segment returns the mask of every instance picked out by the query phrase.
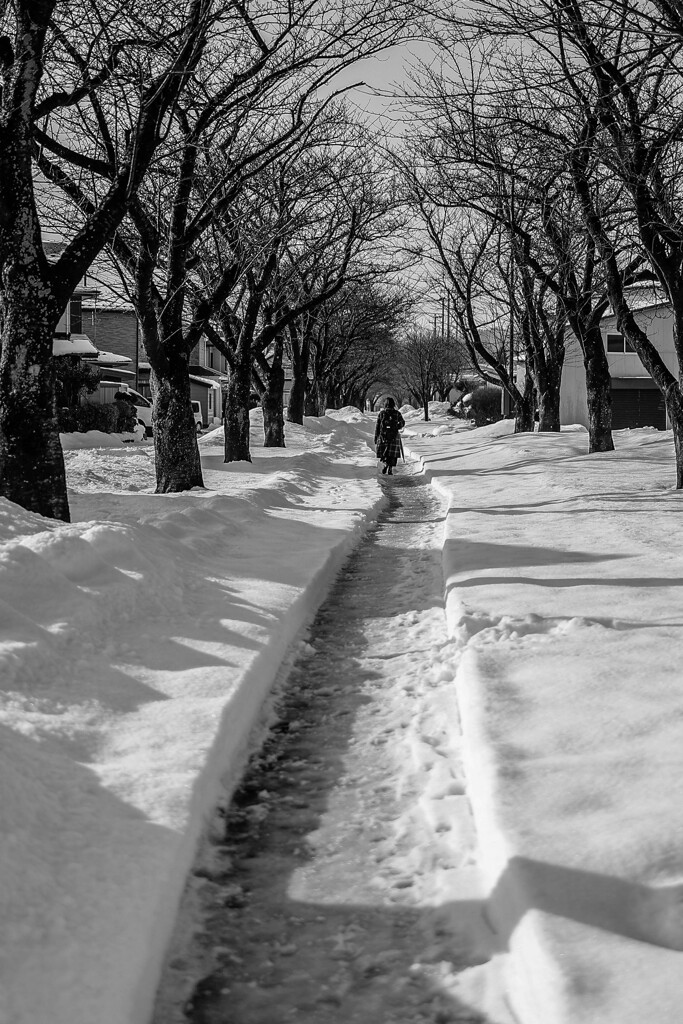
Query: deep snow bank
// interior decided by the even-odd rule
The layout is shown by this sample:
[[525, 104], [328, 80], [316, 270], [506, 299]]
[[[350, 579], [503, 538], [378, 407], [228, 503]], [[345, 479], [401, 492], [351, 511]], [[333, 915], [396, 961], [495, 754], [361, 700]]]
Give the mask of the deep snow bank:
[[238, 769], [247, 737], [289, 642], [320, 602], [334, 573], [381, 501], [363, 431], [343, 420], [326, 419], [303, 428], [287, 425], [287, 450], [262, 450], [259, 415], [253, 415], [254, 464], [223, 465], [220, 431], [201, 441], [207, 489], [174, 495], [155, 495], [151, 446], [76, 447], [66, 453], [73, 523], [53, 523], [0, 500], [0, 914], [0, 1022], [10, 1024], [143, 1024], [148, 1019], [161, 963], [187, 870], [220, 780]]
[[491, 892], [488, 911], [508, 952], [508, 986], [512, 1004], [523, 1024], [679, 1024], [683, 997], [683, 743], [682, 633], [678, 609], [683, 572], [683, 539], [675, 528], [683, 498], [675, 489], [671, 435], [648, 430], [617, 432], [617, 453], [588, 456], [585, 431], [509, 436], [507, 423], [463, 434], [410, 440], [435, 485], [450, 501], [443, 551], [449, 623], [463, 650], [458, 679], [470, 792]]

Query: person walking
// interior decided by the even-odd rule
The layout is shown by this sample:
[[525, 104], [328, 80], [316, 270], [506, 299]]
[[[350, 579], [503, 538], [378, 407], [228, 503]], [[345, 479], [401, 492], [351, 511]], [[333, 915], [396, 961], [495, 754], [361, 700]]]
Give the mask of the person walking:
[[405, 425], [404, 419], [400, 412], [395, 407], [395, 400], [391, 397], [387, 397], [384, 404], [384, 408], [379, 413], [376, 424], [375, 433], [376, 457], [385, 464], [382, 470], [382, 474], [392, 475], [401, 452], [401, 441], [398, 432], [403, 429]]

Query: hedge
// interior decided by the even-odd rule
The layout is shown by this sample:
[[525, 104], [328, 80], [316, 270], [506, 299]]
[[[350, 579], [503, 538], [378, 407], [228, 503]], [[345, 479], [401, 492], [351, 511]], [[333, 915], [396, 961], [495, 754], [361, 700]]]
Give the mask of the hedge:
[[134, 431], [137, 421], [135, 408], [127, 401], [118, 400], [111, 403], [87, 403], [71, 408], [65, 407], [60, 409], [58, 415], [59, 430], [63, 433], [84, 432], [96, 430], [108, 433], [121, 433]]

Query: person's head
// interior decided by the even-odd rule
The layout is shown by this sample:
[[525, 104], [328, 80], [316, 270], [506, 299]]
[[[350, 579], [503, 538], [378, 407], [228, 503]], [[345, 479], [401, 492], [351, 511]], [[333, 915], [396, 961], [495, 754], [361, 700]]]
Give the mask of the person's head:
[[385, 400], [384, 405], [385, 409], [391, 409], [395, 408], [395, 402], [393, 398], [389, 396]]

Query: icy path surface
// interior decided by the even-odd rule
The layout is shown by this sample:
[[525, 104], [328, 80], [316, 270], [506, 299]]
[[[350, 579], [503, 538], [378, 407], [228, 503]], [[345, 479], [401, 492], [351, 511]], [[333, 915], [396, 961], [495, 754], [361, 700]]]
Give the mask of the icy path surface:
[[453, 684], [455, 651], [447, 637], [442, 600], [441, 541], [444, 523], [441, 502], [421, 477], [402, 476], [387, 485], [391, 504], [344, 570], [317, 617], [276, 700], [277, 720], [258, 753], [254, 754], [233, 801], [218, 819], [190, 885], [158, 998], [154, 1024], [282, 1024], [405, 1024], [504, 1021], [508, 1019], [494, 981], [492, 937], [485, 921], [476, 864], [476, 849], [460, 758], [460, 738]]

